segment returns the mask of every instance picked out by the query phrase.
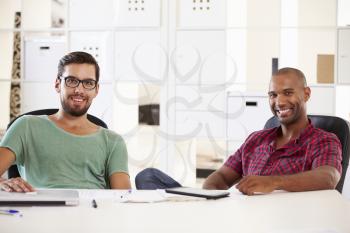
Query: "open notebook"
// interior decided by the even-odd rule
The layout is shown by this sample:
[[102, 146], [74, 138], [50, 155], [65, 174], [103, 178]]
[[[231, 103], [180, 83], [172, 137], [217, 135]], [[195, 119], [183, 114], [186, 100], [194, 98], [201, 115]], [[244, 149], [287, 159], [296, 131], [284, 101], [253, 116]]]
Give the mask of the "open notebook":
[[33, 206], [62, 205], [73, 206], [79, 204], [79, 193], [74, 190], [52, 189], [48, 190], [47, 189], [43, 190], [38, 190], [33, 193], [20, 193], [0, 191], [0, 206]]

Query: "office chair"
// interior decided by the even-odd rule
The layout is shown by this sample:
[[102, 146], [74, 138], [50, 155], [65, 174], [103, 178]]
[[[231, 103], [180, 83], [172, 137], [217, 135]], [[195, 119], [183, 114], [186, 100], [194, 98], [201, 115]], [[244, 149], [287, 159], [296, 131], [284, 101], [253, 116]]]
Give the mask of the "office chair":
[[[25, 113], [19, 116], [14, 119], [7, 125], [7, 129], [9, 129], [12, 124], [20, 117], [24, 115], [50, 115], [54, 114], [59, 110], [57, 109], [39, 109], [41, 110], [37, 110]], [[87, 115], [88, 120], [95, 124], [107, 129], [108, 129], [107, 125], [105, 122], [98, 118], [92, 115], [88, 114]], [[17, 165], [12, 165], [8, 170], [8, 178], [11, 178], [20, 177], [20, 175], [18, 170]]]
[[[319, 128], [324, 130], [336, 134], [339, 139], [341, 143], [342, 147], [342, 173], [341, 178], [339, 182], [335, 188], [342, 194], [342, 191], [347, 170], [349, 164], [350, 150], [349, 146], [350, 144], [350, 126], [349, 122], [341, 118], [333, 116], [315, 115], [308, 115], [308, 117], [311, 121], [315, 128]], [[277, 117], [272, 117], [265, 123], [264, 129], [276, 127], [280, 125], [279, 121], [278, 121]]]

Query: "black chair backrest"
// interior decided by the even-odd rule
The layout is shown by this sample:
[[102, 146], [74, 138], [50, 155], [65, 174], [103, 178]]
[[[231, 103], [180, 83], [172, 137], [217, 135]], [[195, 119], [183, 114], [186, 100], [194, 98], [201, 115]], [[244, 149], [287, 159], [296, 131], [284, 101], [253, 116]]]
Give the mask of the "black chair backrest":
[[[342, 191], [347, 170], [349, 164], [350, 150], [349, 146], [350, 144], [350, 126], [349, 122], [341, 118], [335, 116], [315, 115], [308, 115], [308, 117], [311, 121], [315, 128], [319, 128], [324, 130], [336, 134], [339, 139], [342, 145], [342, 173], [340, 181], [337, 185], [336, 189], [341, 193]], [[264, 129], [276, 127], [280, 125], [279, 121], [276, 117], [272, 117], [265, 123]]]
[[[12, 124], [20, 117], [24, 115], [51, 115], [56, 113], [57, 111], [58, 113], [58, 109], [39, 109], [41, 110], [37, 110], [25, 113], [19, 116], [14, 119], [7, 125], [7, 129], [9, 129]], [[95, 124], [107, 129], [108, 128], [106, 123], [100, 119], [92, 115], [88, 114], [87, 115], [88, 120]], [[20, 177], [20, 175], [18, 171], [17, 165], [12, 165], [8, 170], [8, 178], [11, 178]]]
[[[14, 119], [7, 125], [7, 130], [16, 120], [16, 119], [24, 115], [50, 115], [54, 114], [58, 112], [58, 109], [39, 109], [41, 110], [37, 110], [25, 113], [19, 116]], [[107, 124], [105, 122], [98, 118], [92, 115], [88, 114], [87, 115], [88, 120], [94, 123], [95, 124], [100, 126], [104, 128], [108, 128]]]

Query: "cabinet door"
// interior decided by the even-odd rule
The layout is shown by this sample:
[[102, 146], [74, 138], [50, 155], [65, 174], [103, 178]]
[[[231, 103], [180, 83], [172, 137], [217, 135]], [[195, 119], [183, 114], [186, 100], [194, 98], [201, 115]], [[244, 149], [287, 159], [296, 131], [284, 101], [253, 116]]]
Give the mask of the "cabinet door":
[[252, 96], [242, 94], [244, 95], [230, 96], [229, 95], [227, 105], [228, 103], [228, 126], [227, 135], [230, 140], [235, 140], [243, 142], [252, 132], [257, 131], [263, 129], [266, 122], [272, 115], [271, 113], [267, 96]]
[[311, 90], [311, 96], [308, 102], [307, 103], [307, 113], [309, 114], [324, 115], [334, 115], [334, 111], [335, 107], [334, 105], [335, 101], [335, 96], [334, 89], [333, 87], [321, 86], [310, 86]]

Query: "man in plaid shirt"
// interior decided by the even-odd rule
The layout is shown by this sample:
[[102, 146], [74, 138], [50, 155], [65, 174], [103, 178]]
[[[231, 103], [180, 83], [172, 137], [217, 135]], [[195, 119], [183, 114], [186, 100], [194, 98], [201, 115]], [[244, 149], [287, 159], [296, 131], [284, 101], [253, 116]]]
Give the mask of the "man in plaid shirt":
[[[280, 127], [258, 131], [251, 134], [237, 151], [229, 157], [225, 164], [206, 179], [203, 185], [203, 189], [227, 189], [234, 185], [243, 193], [249, 195], [256, 193], [268, 193], [275, 190], [302, 191], [329, 189], [335, 189], [341, 175], [341, 144], [336, 135], [313, 127], [306, 114], [306, 102], [310, 99], [311, 90], [306, 84], [305, 76], [300, 70], [292, 68], [283, 68], [274, 74], [271, 79], [268, 93], [271, 110], [278, 119], [281, 125]], [[156, 189], [177, 187], [182, 186], [173, 179], [157, 169], [149, 168], [139, 173], [135, 178], [136, 188], [141, 189]]]
[[208, 189], [226, 189], [234, 185], [243, 193], [249, 195], [256, 193], [268, 193], [278, 189], [290, 191], [303, 191], [329, 189], [335, 189], [341, 175], [341, 145], [336, 135], [313, 127], [306, 114], [306, 102], [310, 99], [311, 90], [307, 86], [304, 74], [299, 70], [292, 68], [283, 68], [273, 75], [270, 82], [268, 95], [271, 110], [281, 123], [280, 127], [258, 131], [251, 134], [237, 151], [229, 157], [223, 166], [209, 176], [204, 183], [203, 188]]

